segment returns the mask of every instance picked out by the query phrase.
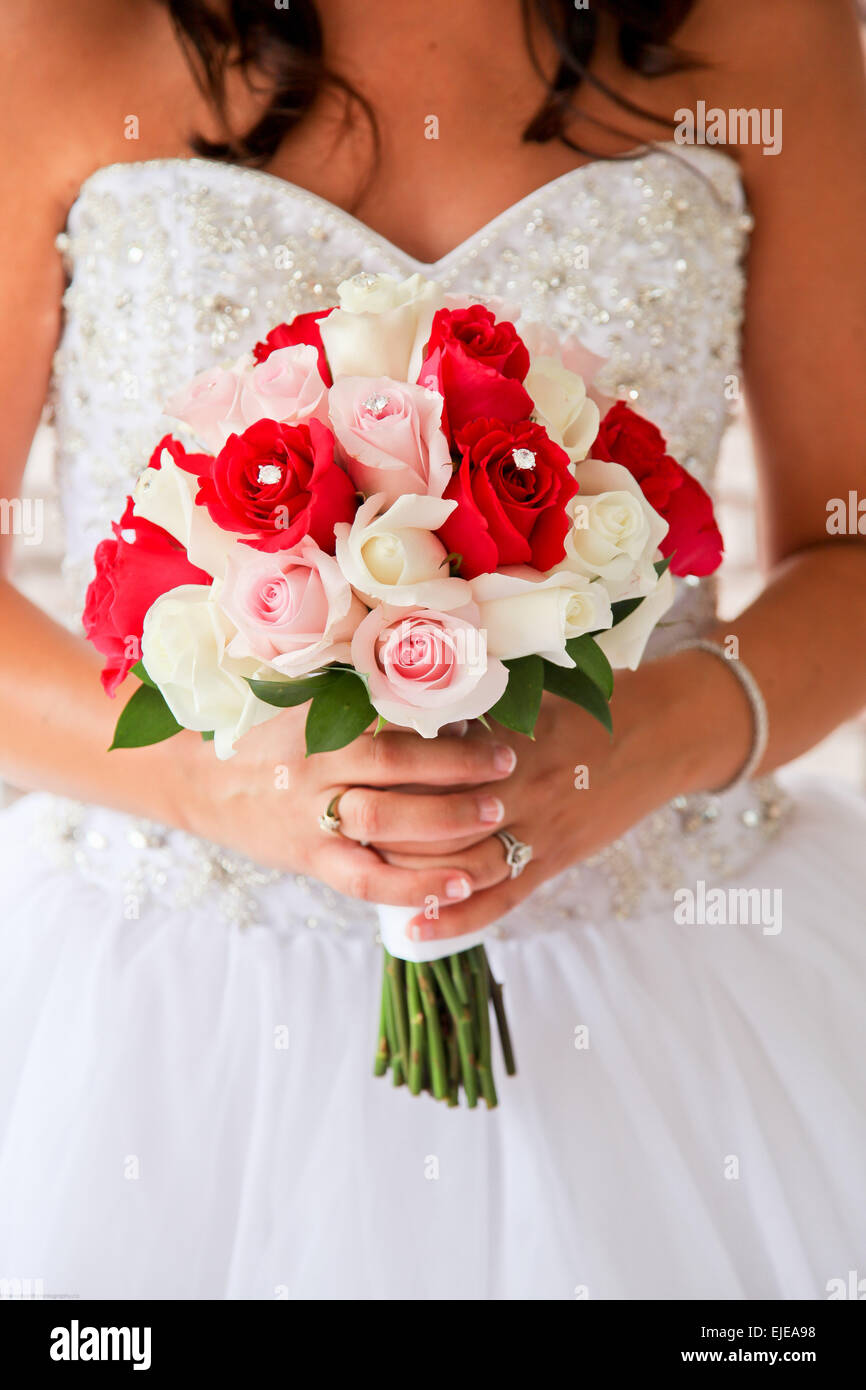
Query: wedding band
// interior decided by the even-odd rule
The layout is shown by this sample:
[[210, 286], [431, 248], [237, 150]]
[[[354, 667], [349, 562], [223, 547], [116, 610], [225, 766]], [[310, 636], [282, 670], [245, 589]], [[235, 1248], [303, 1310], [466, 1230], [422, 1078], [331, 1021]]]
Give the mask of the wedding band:
[[341, 820], [338, 811], [339, 801], [342, 793], [338, 793], [330, 801], [324, 813], [319, 816], [318, 821], [319, 827], [327, 833], [339, 835], [341, 831]]
[[506, 831], [498, 831], [494, 833], [504, 846], [506, 862], [510, 869], [510, 878], [517, 879], [534, 856], [532, 846], [521, 841]]

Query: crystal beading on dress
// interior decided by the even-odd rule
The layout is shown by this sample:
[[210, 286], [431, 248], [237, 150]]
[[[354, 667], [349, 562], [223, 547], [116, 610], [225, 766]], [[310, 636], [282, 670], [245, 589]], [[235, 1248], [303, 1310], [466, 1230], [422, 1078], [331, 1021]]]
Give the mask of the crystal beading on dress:
[[[576, 333], [590, 350], [607, 359], [597, 386], [647, 412], [666, 434], [671, 452], [711, 490], [738, 355], [744, 283], [742, 262], [750, 223], [736, 164], [718, 150], [659, 145], [641, 155], [585, 165], [554, 180], [510, 208], [433, 265], [418, 262], [338, 208], [268, 173], [194, 159], [171, 159], [107, 166], [85, 181], [59, 241], [69, 279], [51, 394], [67, 545], [66, 569], [72, 609], [80, 613], [95, 546], [108, 529], [164, 427], [160, 406], [178, 379], [240, 355], [279, 321], [335, 301], [339, 281], [357, 272], [424, 273], [450, 290], [520, 304], [525, 319], [543, 321], [562, 334]], [[788, 806], [770, 779], [723, 795], [677, 799], [599, 854], [543, 887], [540, 912], [522, 905], [504, 927], [521, 931], [569, 920], [634, 915], [701, 872], [717, 878], [740, 870], [781, 822]], [[148, 902], [215, 893], [230, 920], [294, 929], [279, 906], [286, 881], [214, 846], [96, 808], [41, 797], [38, 838], [71, 855], [83, 874], [114, 879], [144, 911]], [[716, 611], [713, 581], [686, 582], [650, 650], [661, 652], [704, 630]], [[346, 926], [372, 922], [369, 910], [310, 880], [293, 878], [308, 911], [297, 912], [295, 925]]]

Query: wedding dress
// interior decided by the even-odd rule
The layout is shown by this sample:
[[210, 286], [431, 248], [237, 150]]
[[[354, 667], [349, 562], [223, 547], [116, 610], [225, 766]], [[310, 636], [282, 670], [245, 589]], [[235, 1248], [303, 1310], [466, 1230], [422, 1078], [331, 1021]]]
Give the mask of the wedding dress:
[[[718, 797], [694, 797], [668, 805], [600, 854], [549, 883], [502, 922], [489, 951], [507, 994], [520, 1075], [500, 1078], [498, 1111], [450, 1110], [371, 1076], [380, 969], [374, 913], [308, 879], [274, 874], [184, 834], [47, 795], [24, 796], [0, 816], [0, 1277], [42, 1280], [45, 1296], [190, 1298], [823, 1298], [829, 1281], [866, 1268], [866, 1041], [862, 863], [866, 809], [854, 794], [820, 788], [798, 800], [767, 779]], [[237, 355], [294, 312], [334, 302], [337, 283], [358, 270], [430, 275], [452, 291], [504, 298], [607, 358], [599, 385], [644, 410], [667, 434], [672, 452], [711, 487], [737, 356], [749, 219], [734, 162], [718, 150], [661, 145], [642, 155], [570, 171], [512, 207], [434, 265], [423, 265], [330, 204], [268, 174], [190, 158], [103, 167], [82, 188], [60, 241], [70, 279], [52, 389], [72, 607], [79, 613], [93, 553], [163, 429], [159, 407], [171, 388], [207, 364]], [[697, 884], [781, 890], [782, 917], [752, 924], [678, 925], [673, 893]], [[701, 632], [714, 614], [713, 581], [685, 582], [655, 649]]]

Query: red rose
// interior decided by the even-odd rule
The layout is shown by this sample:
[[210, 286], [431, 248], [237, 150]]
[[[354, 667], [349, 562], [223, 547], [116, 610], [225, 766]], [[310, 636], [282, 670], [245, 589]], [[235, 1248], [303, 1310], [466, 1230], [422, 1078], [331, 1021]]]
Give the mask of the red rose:
[[663, 555], [674, 553], [670, 568], [674, 574], [703, 576], [713, 573], [721, 563], [723, 555], [723, 540], [715, 519], [712, 499], [695, 477], [682, 468], [681, 485], [672, 492], [666, 506], [659, 513], [669, 522], [669, 531], [660, 544]]
[[589, 453], [590, 457], [618, 463], [626, 467], [638, 478], [638, 472], [666, 455], [666, 441], [657, 427], [651, 422], [631, 409], [622, 401], [617, 401], [608, 411], [601, 421], [597, 437]]
[[167, 433], [158, 443], [152, 453], [148, 466], [157, 470], [161, 468], [161, 457], [164, 449], [168, 451], [174, 462], [181, 469], [200, 477], [208, 473], [213, 462], [212, 456], [204, 453], [188, 453], [182, 444]]
[[673, 554], [670, 570], [677, 575], [708, 575], [719, 567], [723, 551], [722, 538], [715, 520], [711, 499], [699, 482], [666, 452], [666, 441], [656, 426], [620, 401], [612, 406], [602, 421], [597, 438], [590, 451], [590, 457], [616, 462], [627, 468], [639, 484], [648, 502], [668, 522], [669, 530], [659, 546], [664, 556]]
[[201, 478], [197, 502], [206, 506], [213, 520], [224, 530], [251, 533], [247, 543], [266, 552], [289, 548], [309, 534], [321, 549], [333, 554], [335, 547], [334, 524], [353, 519], [357, 506], [356, 490], [348, 476], [334, 461], [334, 434], [315, 419], [295, 426], [262, 419], [240, 434], [232, 434], [212, 464], [209, 475]]
[[439, 392], [444, 398], [443, 427], [450, 440], [466, 424], [481, 417], [492, 418], [508, 423], [530, 419], [534, 404], [521, 384], [529, 369], [529, 354], [513, 325], [506, 321], [497, 322], [491, 311], [478, 304], [463, 310], [440, 309], [434, 316], [424, 361], [418, 376], [419, 384]]
[[506, 565], [529, 564], [541, 572], [552, 568], [565, 554], [564, 540], [569, 524], [565, 507], [578, 490], [566, 452], [552, 441], [541, 426], [528, 421], [509, 424], [496, 419], [481, 418], [463, 427], [456, 440], [461, 459], [443, 497], [459, 503], [438, 534], [449, 550], [462, 555], [460, 574], [467, 579]]
[[103, 688], [112, 697], [133, 665], [140, 659], [140, 643], [145, 615], [154, 601], [164, 592], [184, 584], [211, 584], [211, 576], [190, 563], [184, 548], [161, 528], [133, 513], [133, 499], [129, 497], [121, 522], [112, 524], [114, 538], [101, 541], [95, 551], [96, 573], [88, 588], [83, 616], [83, 623], [87, 637], [107, 659], [101, 674]]
[[333, 383], [323, 344], [318, 322], [334, 311], [330, 308], [296, 315], [292, 322], [279, 325], [270, 331], [264, 341], [257, 342], [253, 349], [253, 354], [257, 362], [264, 362], [272, 351], [289, 346], [310, 345], [317, 348], [319, 371], [325, 385], [330, 387]]

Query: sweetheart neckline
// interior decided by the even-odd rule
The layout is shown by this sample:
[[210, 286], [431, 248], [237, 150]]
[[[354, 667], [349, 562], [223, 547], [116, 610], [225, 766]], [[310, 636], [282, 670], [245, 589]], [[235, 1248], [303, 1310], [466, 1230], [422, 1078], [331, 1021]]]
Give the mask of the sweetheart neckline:
[[739, 168], [735, 159], [723, 149], [707, 146], [681, 146], [672, 141], [654, 143], [609, 159], [593, 159], [577, 165], [536, 188], [504, 209], [435, 261], [425, 262], [407, 252], [353, 214], [328, 199], [267, 170], [190, 156], [163, 157], [145, 160], [119, 161], [99, 167], [83, 180], [67, 216], [67, 226], [75, 209], [93, 185], [107, 175], [113, 175], [120, 170], [140, 171], [189, 165], [194, 170], [207, 170], [208, 179], [235, 178], [258, 181], [287, 197], [298, 198], [363, 236], [368, 243], [393, 262], [408, 265], [414, 273], [434, 276], [458, 257], [467, 255], [474, 246], [525, 209], [547, 198], [556, 190], [572, 181], [578, 182], [588, 170], [636, 163], [653, 158], [674, 158], [689, 165], [702, 178], [691, 157], [720, 159], [739, 176]]

